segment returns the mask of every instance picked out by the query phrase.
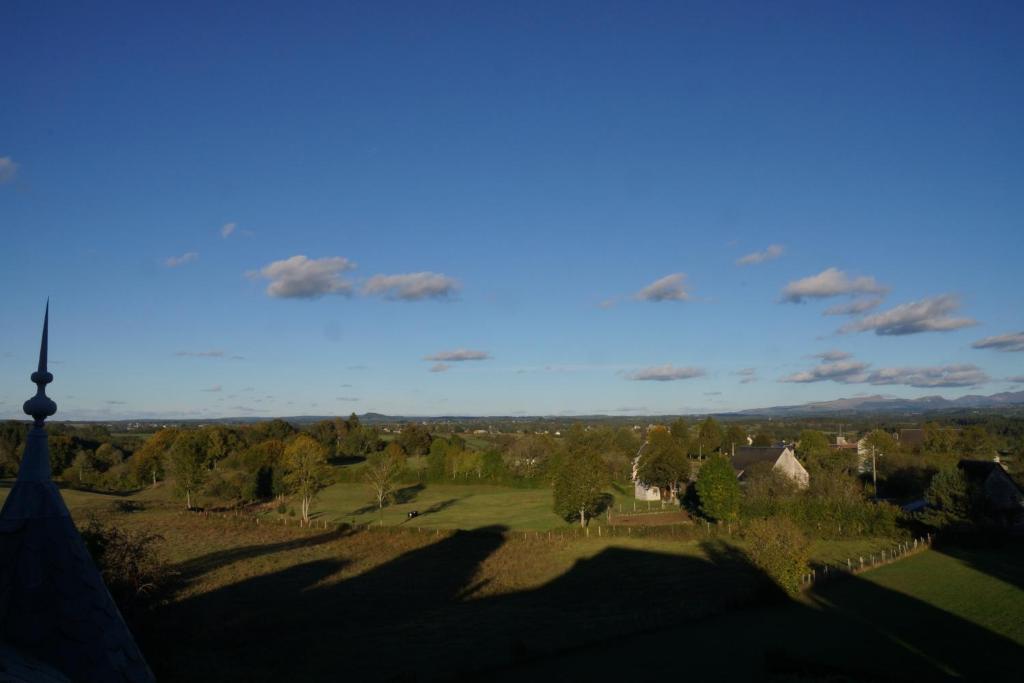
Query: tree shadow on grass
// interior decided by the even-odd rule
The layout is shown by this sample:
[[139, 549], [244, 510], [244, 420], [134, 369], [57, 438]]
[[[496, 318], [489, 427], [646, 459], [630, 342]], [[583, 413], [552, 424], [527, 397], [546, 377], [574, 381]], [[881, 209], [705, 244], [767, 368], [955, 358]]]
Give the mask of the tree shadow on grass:
[[[346, 563], [335, 558], [317, 559], [164, 606], [146, 630], [144, 647], [160, 680], [274, 681], [278, 680], [333, 681], [343, 674], [383, 680], [487, 679], [492, 680], [585, 679], [635, 676], [642, 663], [684, 663], [687, 674], [713, 680], [941, 680], [954, 676], [991, 682], [1015, 677], [1024, 649], [1017, 643], [928, 604], [858, 577], [827, 583], [795, 602], [784, 595], [735, 547], [722, 542], [703, 545], [705, 557], [657, 553], [612, 546], [576, 563], [566, 573], [536, 588], [480, 597], [490, 578], [501, 577], [507, 555], [493, 556], [509, 539], [500, 527], [456, 532], [354, 576], [340, 577]], [[389, 544], [400, 536], [381, 531], [372, 543]], [[530, 540], [516, 540], [516, 552], [533, 553]], [[481, 565], [494, 556], [481, 579]]]
[[411, 502], [425, 489], [425, 485], [421, 483], [407, 486], [396, 490], [392, 497], [394, 504], [405, 504]]
[[313, 547], [340, 539], [354, 533], [351, 527], [342, 526], [321, 534], [306, 536], [276, 543], [256, 544], [238, 547], [206, 554], [175, 566], [181, 581], [186, 582], [191, 581], [203, 575], [234, 563], [280, 552]]

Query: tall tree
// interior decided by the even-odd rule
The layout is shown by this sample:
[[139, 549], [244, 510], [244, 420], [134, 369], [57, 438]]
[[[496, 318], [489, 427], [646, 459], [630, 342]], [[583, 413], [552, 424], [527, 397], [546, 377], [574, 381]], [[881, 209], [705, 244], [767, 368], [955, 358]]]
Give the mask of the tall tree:
[[205, 481], [209, 471], [206, 464], [206, 438], [199, 430], [185, 430], [180, 433], [170, 450], [169, 457], [170, 468], [175, 481], [177, 491], [186, 498], [186, 509], [192, 509], [193, 496], [201, 487]]
[[689, 428], [685, 420], [681, 416], [671, 423], [669, 430], [672, 438], [683, 448], [684, 452], [688, 452], [690, 439]]
[[723, 441], [723, 451], [731, 454], [736, 449], [747, 446], [747, 432], [739, 425], [734, 423], [729, 425], [725, 431]]
[[770, 447], [772, 444], [772, 439], [770, 435], [764, 432], [759, 432], [753, 437], [752, 442], [752, 446], [757, 447]]
[[962, 528], [970, 524], [972, 511], [971, 498], [967, 482], [962, 471], [957, 468], [951, 468], [940, 471], [933, 476], [924, 497], [929, 507], [921, 514], [921, 520], [926, 524], [939, 529]]
[[696, 487], [702, 513], [713, 520], [730, 521], [738, 516], [741, 499], [741, 494], [734, 469], [726, 458], [716, 454], [703, 462], [696, 483]]
[[723, 434], [720, 426], [716, 420], [712, 417], [708, 416], [701, 424], [698, 432], [696, 453], [702, 457], [706, 457], [711, 454], [720, 450], [723, 442]]
[[581, 526], [585, 527], [589, 518], [599, 511], [603, 497], [603, 488], [606, 483], [606, 470], [600, 457], [592, 448], [574, 448], [564, 455], [556, 473], [554, 484], [554, 506], [557, 513], [567, 519], [578, 518]]
[[637, 474], [640, 481], [647, 486], [657, 486], [663, 493], [663, 497], [676, 497], [680, 487], [680, 483], [689, 478], [690, 464], [685, 448], [675, 437], [663, 428], [651, 429], [648, 435], [648, 444], [640, 456]]
[[319, 443], [325, 450], [326, 457], [330, 458], [335, 456], [337, 450], [338, 440], [338, 435], [336, 427], [336, 422], [333, 420], [322, 420], [315, 423], [309, 427], [309, 435]]
[[286, 446], [284, 454], [285, 462], [285, 472], [284, 483], [291, 492], [299, 497], [301, 502], [301, 514], [304, 522], [309, 523], [311, 503], [319, 491], [326, 485], [328, 473], [327, 460], [327, 452], [323, 445], [308, 435], [300, 434]]
[[426, 426], [415, 423], [411, 423], [404, 426], [396, 440], [398, 443], [408, 455], [424, 455], [429, 452], [432, 438], [430, 433]]
[[179, 434], [178, 429], [164, 428], [156, 432], [140, 446], [132, 456], [130, 461], [134, 469], [136, 479], [139, 485], [149, 482], [155, 486], [158, 480], [163, 478], [165, 471], [165, 463], [171, 449]]
[[383, 452], [375, 453], [368, 457], [364, 470], [364, 479], [369, 487], [373, 490], [380, 514], [380, 524], [383, 525], [383, 507], [393, 494], [399, 477], [404, 469], [405, 457], [400, 448], [392, 442]]
[[826, 464], [829, 457], [832, 453], [832, 450], [825, 434], [817, 430], [806, 429], [801, 431], [799, 438], [799, 443], [797, 449], [797, 453], [806, 463], [812, 463], [817, 466]]

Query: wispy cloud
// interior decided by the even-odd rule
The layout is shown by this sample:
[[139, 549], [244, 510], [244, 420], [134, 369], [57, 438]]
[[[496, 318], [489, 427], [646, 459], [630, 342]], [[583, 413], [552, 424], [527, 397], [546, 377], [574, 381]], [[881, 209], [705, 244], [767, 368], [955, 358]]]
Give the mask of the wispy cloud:
[[1006, 381], [1016, 383], [1024, 383], [1024, 375], [1020, 375], [1018, 376], [1008, 377]]
[[345, 257], [331, 257], [316, 259], [311, 259], [303, 255], [296, 255], [289, 258], [272, 262], [258, 271], [248, 273], [252, 277], [260, 277], [271, 280], [265, 291], [269, 296], [279, 298], [318, 298], [325, 295], [351, 295], [352, 284], [341, 277], [342, 273], [354, 269], [357, 265]]
[[878, 297], [872, 298], [863, 298], [857, 299], [845, 304], [841, 304], [830, 307], [823, 312], [824, 315], [857, 315], [875, 309], [883, 302], [883, 298]]
[[922, 388], [961, 387], [980, 385], [990, 381], [990, 377], [978, 367], [972, 364], [957, 364], [931, 367], [917, 367], [885, 368], [872, 372], [867, 381], [871, 384], [878, 385], [898, 384]]
[[607, 310], [615, 307], [618, 303], [618, 297], [612, 297], [602, 301], [597, 305], [602, 309]]
[[654, 302], [671, 301], [687, 301], [690, 297], [685, 283], [686, 275], [682, 273], [674, 273], [658, 279], [635, 294], [635, 299]]
[[902, 385], [920, 388], [957, 387], [973, 386], [990, 382], [990, 377], [974, 364], [958, 364], [917, 367], [901, 367], [883, 368], [872, 370], [870, 364], [847, 358], [833, 362], [825, 361], [808, 370], [792, 374], [778, 381], [792, 383], [807, 383], [829, 381], [845, 384]]
[[172, 268], [181, 266], [193, 262], [199, 258], [199, 254], [196, 252], [187, 252], [179, 256], [174, 256], [166, 258], [164, 262], [166, 266]]
[[175, 356], [184, 357], [195, 357], [218, 358], [222, 358], [225, 356], [225, 352], [221, 350], [193, 351], [182, 350], [174, 353]]
[[734, 373], [741, 378], [740, 381], [741, 384], [749, 384], [758, 381], [758, 376], [757, 369], [752, 367], [744, 368], [739, 370]]
[[441, 373], [450, 370], [452, 366], [448, 363], [438, 362], [430, 367], [430, 372], [435, 373]]
[[366, 282], [363, 288], [363, 293], [367, 295], [378, 296], [393, 300], [412, 301], [427, 299], [442, 299], [450, 297], [460, 289], [460, 283], [455, 279], [446, 275], [430, 272], [418, 272], [416, 273], [385, 275], [379, 274], [372, 277]]
[[233, 222], [225, 223], [220, 230], [220, 234], [222, 239], [226, 239], [234, 233], [237, 227], [237, 224]]
[[222, 386], [218, 384], [212, 386], [208, 388], [203, 389], [200, 391], [211, 393], [218, 393], [222, 391]]
[[784, 253], [784, 247], [777, 244], [769, 245], [764, 251], [757, 251], [747, 254], [736, 260], [736, 265], [743, 266], [757, 264], [767, 261], [776, 259]]
[[782, 300], [786, 302], [799, 303], [807, 299], [816, 298], [828, 298], [837, 296], [863, 294], [884, 294], [888, 289], [877, 282], [874, 278], [869, 276], [851, 277], [839, 269], [832, 267], [816, 275], [811, 276], [789, 283], [782, 292]]
[[462, 348], [450, 351], [444, 351], [429, 355], [424, 357], [424, 360], [432, 361], [447, 362], [478, 361], [490, 359], [490, 356], [488, 352], [478, 350], [460, 349]]
[[625, 373], [624, 378], [635, 381], [657, 381], [661, 382], [670, 381], [676, 381], [696, 378], [704, 376], [706, 374], [703, 369], [694, 367], [676, 367], [670, 363], [665, 365], [642, 368], [631, 372]]
[[852, 354], [844, 351], [832, 349], [821, 353], [811, 355], [812, 358], [818, 358], [827, 361], [836, 361], [845, 360], [851, 358]]
[[338, 401], [347, 402], [355, 402], [359, 401], [359, 398], [355, 397], [336, 397], [337, 402]]
[[889, 336], [906, 335], [927, 332], [945, 332], [971, 326], [977, 323], [974, 319], [963, 317], [955, 317], [951, 316], [959, 307], [959, 301], [956, 296], [947, 294], [931, 298], [899, 305], [887, 311], [869, 316], [844, 326], [840, 329], [840, 333], [867, 331], [874, 331], [876, 335]]
[[7, 183], [13, 181], [17, 173], [19, 166], [11, 157], [0, 157], [0, 184]]
[[1005, 352], [1024, 352], [1024, 332], [1010, 333], [1000, 335], [987, 337], [974, 342], [971, 347], [978, 349], [992, 349]]
[[126, 405], [126, 401], [114, 400], [108, 400], [104, 402], [109, 405]]

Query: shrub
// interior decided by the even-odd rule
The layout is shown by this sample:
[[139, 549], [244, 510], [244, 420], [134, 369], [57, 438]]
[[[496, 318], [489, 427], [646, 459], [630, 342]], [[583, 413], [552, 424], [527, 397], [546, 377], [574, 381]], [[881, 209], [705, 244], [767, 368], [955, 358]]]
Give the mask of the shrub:
[[93, 517], [80, 532], [84, 542], [111, 593], [122, 612], [130, 614], [138, 611], [158, 595], [160, 589], [164, 587], [170, 574], [157, 552], [157, 546], [164, 539], [160, 536], [105, 525]]
[[760, 569], [789, 595], [797, 595], [801, 588], [802, 577], [808, 573], [809, 568], [808, 564], [810, 544], [807, 538], [794, 522], [784, 518], [752, 520], [746, 527], [745, 536], [748, 543], [748, 554], [752, 563]]

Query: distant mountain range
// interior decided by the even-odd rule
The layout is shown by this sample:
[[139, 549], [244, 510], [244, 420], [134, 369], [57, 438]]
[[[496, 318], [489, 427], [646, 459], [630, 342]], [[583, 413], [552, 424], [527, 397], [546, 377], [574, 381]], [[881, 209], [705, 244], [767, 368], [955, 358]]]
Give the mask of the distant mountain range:
[[976, 395], [967, 395], [952, 399], [947, 399], [941, 396], [927, 396], [915, 399], [888, 398], [878, 395], [838, 399], [830, 401], [806, 403], [798, 405], [780, 406], [744, 410], [736, 413], [742, 415], [780, 417], [787, 417], [858, 413], [891, 413], [916, 414], [934, 412], [972, 410], [988, 410], [1012, 407], [1024, 407], [1024, 391], [999, 393], [988, 396]]

